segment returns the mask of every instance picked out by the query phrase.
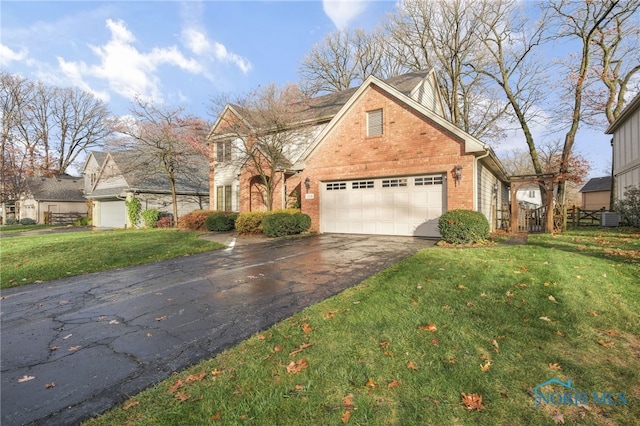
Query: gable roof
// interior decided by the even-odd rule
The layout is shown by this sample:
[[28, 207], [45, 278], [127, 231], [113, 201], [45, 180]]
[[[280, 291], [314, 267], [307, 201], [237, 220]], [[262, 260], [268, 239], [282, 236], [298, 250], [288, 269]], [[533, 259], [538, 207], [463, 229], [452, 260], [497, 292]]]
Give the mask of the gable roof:
[[83, 179], [66, 175], [61, 175], [53, 177], [29, 177], [26, 182], [30, 195], [37, 201], [65, 201], [69, 202], [80, 201], [86, 201], [83, 194]]
[[[167, 194], [171, 192], [170, 183], [166, 175], [159, 170], [155, 170], [159, 161], [152, 156], [134, 150], [102, 152], [103, 159], [97, 182], [93, 189], [87, 196], [93, 197], [113, 195], [128, 191], [147, 193]], [[188, 171], [177, 174], [175, 185], [178, 194], [195, 195], [208, 194], [208, 160], [202, 157], [195, 155], [183, 161], [190, 167]], [[122, 176], [125, 182], [125, 186], [121, 186], [109, 188], [98, 188], [100, 180], [112, 177], [115, 175], [108, 175], [106, 168], [110, 165], [114, 165], [116, 176]]]
[[640, 108], [640, 93], [638, 93], [632, 100], [623, 110], [616, 120], [606, 129], [605, 134], [613, 134], [633, 113]]
[[612, 184], [611, 176], [600, 177], [592, 178], [581, 188], [579, 192], [585, 193], [590, 192], [611, 191], [611, 182]]

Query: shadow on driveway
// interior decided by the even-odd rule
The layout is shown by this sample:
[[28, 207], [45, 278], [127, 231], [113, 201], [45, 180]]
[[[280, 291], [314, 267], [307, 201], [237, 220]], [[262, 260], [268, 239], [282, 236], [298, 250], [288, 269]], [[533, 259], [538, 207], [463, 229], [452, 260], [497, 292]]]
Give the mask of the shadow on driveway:
[[314, 303], [340, 292], [421, 249], [433, 246], [434, 242], [418, 238], [327, 234], [305, 238], [236, 245], [232, 248], [149, 264], [42, 283], [2, 291], [1, 336], [1, 422], [3, 426], [30, 424], [64, 425], [75, 424], [101, 413], [151, 385], [201, 360], [208, 358]]

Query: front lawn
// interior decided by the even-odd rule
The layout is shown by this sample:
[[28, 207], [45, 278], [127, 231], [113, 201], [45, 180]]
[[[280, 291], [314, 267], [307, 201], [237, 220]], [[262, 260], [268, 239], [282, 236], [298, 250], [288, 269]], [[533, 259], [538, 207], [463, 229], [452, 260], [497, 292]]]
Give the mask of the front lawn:
[[[619, 425], [635, 423], [640, 414], [640, 234], [581, 230], [557, 236], [545, 235], [530, 236], [527, 245], [427, 249], [389, 268], [349, 290], [309, 308], [242, 343], [147, 390], [87, 424], [169, 425], [212, 424], [334, 425], [341, 424], [378, 425], [545, 425], [554, 424]], [[569, 392], [559, 384], [535, 387], [554, 378], [573, 387]], [[535, 408], [535, 395], [542, 396], [557, 404], [543, 402]]]
[[162, 229], [142, 230], [93, 231], [23, 236], [4, 238], [0, 241], [0, 288], [6, 288], [77, 275], [146, 263], [223, 248], [220, 244], [198, 238], [198, 232], [192, 232]]

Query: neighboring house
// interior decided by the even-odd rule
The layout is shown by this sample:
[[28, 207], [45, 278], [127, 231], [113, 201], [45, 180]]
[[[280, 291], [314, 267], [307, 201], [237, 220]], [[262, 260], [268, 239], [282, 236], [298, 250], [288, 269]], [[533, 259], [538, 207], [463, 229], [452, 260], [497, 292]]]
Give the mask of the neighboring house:
[[[312, 219], [312, 230], [323, 233], [344, 233], [439, 237], [437, 222], [442, 213], [456, 208], [482, 211], [494, 229], [497, 211], [503, 203], [508, 203], [507, 177], [501, 164], [491, 148], [455, 126], [448, 120], [434, 71], [411, 73], [385, 80], [369, 77], [357, 88], [311, 99], [308, 107], [311, 117], [307, 118], [306, 139], [286, 152], [289, 166], [281, 170], [276, 184], [278, 197], [271, 207], [275, 209], [295, 204]], [[225, 131], [224, 123], [236, 119], [253, 126], [251, 114], [229, 104], [214, 125], [210, 134], [212, 165], [210, 188], [212, 209], [246, 211], [265, 210], [255, 173], [233, 161], [237, 140]]]
[[606, 210], [610, 210], [611, 184], [611, 176], [592, 178], [579, 190], [582, 195], [582, 209], [587, 210], [598, 210], [602, 209]]
[[527, 209], [534, 209], [542, 206], [542, 200], [541, 191], [539, 185], [535, 184], [531, 184], [523, 186], [516, 191], [516, 198], [520, 206]]
[[83, 193], [83, 179], [66, 175], [59, 175], [54, 177], [28, 177], [25, 183], [26, 190], [16, 203], [16, 209], [19, 213], [19, 219], [30, 218], [37, 223], [44, 224], [46, 218], [50, 213], [57, 214], [67, 214], [67, 218], [56, 218], [49, 222], [62, 223], [73, 223], [75, 216], [87, 216], [88, 210], [88, 205]]
[[627, 188], [633, 186], [640, 187], [640, 93], [625, 108], [617, 119], [608, 128], [604, 133], [613, 135], [612, 143], [613, 151], [613, 182], [615, 199], [622, 199]]
[[[110, 152], [90, 152], [83, 168], [85, 197], [92, 201], [92, 226], [107, 228], [119, 228], [132, 227], [128, 219], [125, 201], [134, 197], [141, 200], [142, 211], [153, 208], [169, 214], [173, 213], [173, 207], [169, 180], [158, 168], [157, 164], [150, 156], [146, 156], [134, 151], [114, 151]], [[176, 191], [178, 195], [178, 217], [195, 210], [207, 208], [209, 203], [208, 182], [208, 159], [193, 157], [184, 162], [189, 164], [189, 172], [180, 173], [176, 182]]]

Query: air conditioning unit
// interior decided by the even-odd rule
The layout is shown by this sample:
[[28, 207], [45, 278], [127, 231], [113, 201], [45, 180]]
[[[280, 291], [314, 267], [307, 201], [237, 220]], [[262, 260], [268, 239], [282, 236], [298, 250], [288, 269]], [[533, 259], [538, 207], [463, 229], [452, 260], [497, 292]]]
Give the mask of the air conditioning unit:
[[600, 218], [600, 226], [605, 227], [615, 227], [619, 226], [620, 222], [620, 214], [615, 212], [602, 212]]

